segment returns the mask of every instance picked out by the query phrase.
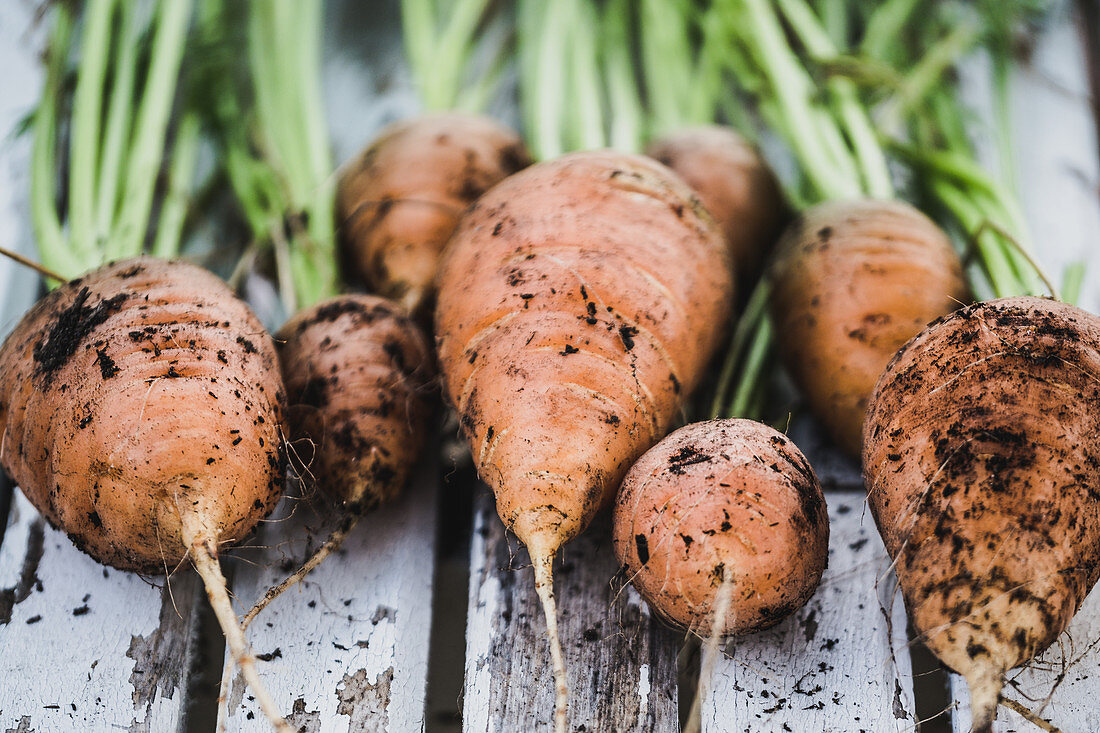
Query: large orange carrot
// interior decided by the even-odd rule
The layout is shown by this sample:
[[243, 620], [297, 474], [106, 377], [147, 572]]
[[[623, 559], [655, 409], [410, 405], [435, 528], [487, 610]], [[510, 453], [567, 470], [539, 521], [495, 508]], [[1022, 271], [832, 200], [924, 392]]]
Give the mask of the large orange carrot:
[[732, 274], [721, 233], [683, 182], [662, 165], [641, 157], [610, 152], [577, 153], [529, 168], [493, 188], [465, 215], [447, 250], [441, 267], [436, 318], [440, 365], [480, 474], [496, 493], [498, 514], [529, 550], [548, 625], [557, 689], [556, 729], [564, 729], [566, 692], [552, 587], [552, 559], [560, 547], [581, 532], [612, 495], [629, 466], [667, 431], [721, 338], [732, 299]]
[[107, 265], [48, 294], [27, 314], [0, 349], [0, 462], [47, 521], [66, 532], [77, 546], [102, 563], [126, 570], [167, 572], [189, 556], [206, 584], [208, 595], [236, 661], [272, 723], [281, 730], [290, 731], [256, 674], [255, 662], [232, 607], [217, 560], [218, 550], [245, 537], [273, 507], [283, 490], [284, 452], [282, 431], [285, 397], [272, 340], [249, 309], [217, 277], [193, 265], [142, 258]]
[[930, 649], [947, 665], [965, 677], [971, 693], [974, 731], [990, 731], [1006, 672], [1042, 651], [1059, 637], [1100, 574], [1100, 448], [1093, 439], [1100, 431], [1100, 318], [1063, 303], [1031, 297], [1016, 297], [985, 302], [956, 311], [922, 332], [898, 353], [878, 382], [867, 416], [863, 457], [869, 504], [897, 572], [912, 623]]

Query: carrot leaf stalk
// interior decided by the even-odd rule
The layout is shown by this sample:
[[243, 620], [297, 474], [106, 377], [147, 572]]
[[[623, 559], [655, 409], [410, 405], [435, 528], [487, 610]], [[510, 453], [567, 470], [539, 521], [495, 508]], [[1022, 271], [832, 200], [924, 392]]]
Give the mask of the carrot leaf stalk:
[[[72, 278], [109, 260], [132, 257], [146, 250], [148, 241], [158, 256], [171, 257], [179, 253], [184, 218], [191, 195], [197, 151], [197, 129], [185, 111], [179, 124], [172, 125], [194, 0], [168, 0], [159, 4], [148, 19], [140, 6], [108, 0], [92, 0], [78, 12], [68, 3], [53, 5], [53, 26], [46, 55], [47, 75], [41, 100], [34, 115], [31, 184], [32, 220], [43, 266], [63, 276]], [[75, 46], [80, 50], [68, 124], [62, 124], [68, 62]], [[59, 148], [66, 143], [62, 136], [67, 133], [68, 163], [66, 180], [57, 178]], [[170, 159], [169, 190], [165, 191], [157, 184], [166, 161]], [[153, 217], [158, 194], [163, 203]]]
[[255, 118], [262, 164], [270, 168], [287, 204], [282, 211], [270, 210], [267, 220], [269, 238], [278, 245], [280, 235], [287, 240], [286, 260], [280, 270], [289, 270], [293, 291], [282, 290], [289, 313], [335, 295], [338, 290], [333, 215], [335, 183], [320, 83], [323, 4], [318, 0], [276, 0], [248, 6], [248, 57], [255, 102]]

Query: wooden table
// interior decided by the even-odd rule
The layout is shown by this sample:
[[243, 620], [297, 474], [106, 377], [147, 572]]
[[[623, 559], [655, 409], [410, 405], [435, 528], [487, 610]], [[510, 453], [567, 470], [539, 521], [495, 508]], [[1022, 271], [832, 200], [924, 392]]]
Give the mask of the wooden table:
[[[485, 491], [473, 491], [472, 511], [463, 508], [462, 483], [442, 481], [452, 466], [426, 459], [405, 498], [363, 521], [341, 552], [270, 608], [249, 632], [265, 681], [292, 723], [303, 731], [404, 731], [457, 729], [427, 708], [428, 679], [438, 686], [432, 710], [460, 709], [465, 731], [547, 730], [552, 703], [548, 652], [526, 553], [504, 532]], [[195, 681], [217, 679], [222, 661], [199, 653], [198, 630], [206, 613], [202, 591], [186, 568], [167, 583], [101, 567], [49, 528], [13, 486], [0, 488], [0, 619], [0, 731], [207, 730], [215, 700]], [[913, 731], [918, 717], [937, 705], [935, 682], [914, 681], [913, 664], [903, 607], [853, 466], [829, 451], [807, 421], [791, 428], [826, 484], [832, 529], [829, 569], [809, 605], [771, 631], [729, 643], [716, 663], [713, 687], [701, 708], [706, 731]], [[558, 572], [563, 635], [571, 678], [574, 731], [673, 731], [690, 701], [698, 657], [681, 651], [684, 637], [657, 622], [635, 592], [616, 583], [605, 519], [563, 551]], [[1057, 274], [1065, 262], [1085, 259], [1091, 267], [1081, 305], [1100, 312], [1100, 171], [1079, 29], [1067, 5], [1041, 34], [1031, 61], [1013, 80], [1021, 194], [1042, 262]], [[398, 21], [393, 2], [356, 13], [351, 2], [330, 3], [326, 89], [338, 160], [346, 159], [387, 121], [416, 112], [416, 101], [400, 57]], [[1069, 731], [1100, 731], [1100, 592], [1092, 594], [1059, 645], [1014, 680], [1007, 692]], [[232, 590], [243, 608], [302, 559], [323, 531], [323, 520], [308, 505], [287, 500], [250, 545], [231, 554]], [[42, 77], [35, 61], [43, 33], [31, 28], [32, 4], [21, 0], [0, 4], [0, 135], [32, 106]], [[29, 140], [4, 137], [0, 147], [0, 241], [32, 252], [27, 206]], [[35, 277], [0, 259], [0, 334], [7, 332], [34, 297]], [[255, 703], [237, 682], [231, 690], [231, 731], [266, 730]], [[968, 730], [965, 686], [951, 679], [947, 711], [923, 730]], [[970, 86], [979, 108], [990, 109], [977, 61]], [[998, 732], [1029, 728], [1015, 713], [1002, 711]], [[448, 675], [464, 680], [460, 701], [446, 700]]]

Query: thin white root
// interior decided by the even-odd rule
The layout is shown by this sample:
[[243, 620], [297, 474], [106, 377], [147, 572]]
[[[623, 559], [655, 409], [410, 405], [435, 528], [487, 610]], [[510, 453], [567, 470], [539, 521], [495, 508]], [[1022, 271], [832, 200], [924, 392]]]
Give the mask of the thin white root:
[[697, 688], [684, 729], [684, 733], [698, 733], [701, 729], [701, 706], [709, 690], [718, 656], [718, 649], [732, 601], [733, 575], [724, 564], [721, 583], [716, 593], [710, 633], [702, 654], [702, 665]]
[[233, 661], [231, 657], [224, 666], [219, 688], [219, 693], [217, 701], [218, 711], [216, 726], [217, 733], [226, 733], [228, 728], [227, 720], [228, 712], [228, 704], [229, 688], [233, 670]]
[[274, 701], [263, 685], [256, 670], [255, 659], [245, 639], [243, 629], [233, 609], [228, 594], [226, 581], [217, 559], [217, 542], [212, 536], [193, 533], [184, 520], [184, 539], [189, 548], [193, 563], [204, 582], [209, 600], [225, 636], [232, 656], [265, 715], [278, 733], [293, 733], [293, 729], [281, 715]]
[[555, 710], [554, 729], [555, 733], [566, 733], [568, 721], [568, 689], [565, 666], [558, 628], [552, 573], [553, 553], [539, 554], [533, 553], [532, 559], [535, 578], [535, 587], [544, 611], [552, 661], [555, 685]]
[[299, 569], [278, 584], [270, 588], [265, 594], [248, 612], [241, 620], [242, 629], [246, 629], [259, 613], [270, 603], [288, 589], [299, 582], [333, 552], [337, 550], [358, 523], [363, 514], [357, 512], [348, 515], [315, 552]]
[[1027, 720], [1040, 729], [1052, 733], [1062, 733], [1060, 729], [1055, 726], [1048, 721], [1040, 717], [1019, 702], [1002, 696], [1000, 700], [1000, 704], [1012, 710]]
[[993, 723], [995, 719], [1003, 685], [1003, 673], [990, 666], [976, 668], [972, 673], [966, 676], [966, 681], [969, 688], [971, 700], [971, 733], [991, 733]]
[[[268, 589], [264, 596], [252, 607], [240, 621], [242, 631], [246, 629], [255, 618], [263, 609], [284, 592], [299, 582], [333, 552], [337, 550], [357, 524], [362, 516], [361, 512], [348, 515], [342, 522], [340, 526], [331, 532], [327, 539], [299, 569], [278, 584]], [[233, 669], [233, 663], [231, 659], [224, 667], [219, 689], [217, 727], [218, 733], [224, 733], [227, 729], [227, 704], [230, 681]]]

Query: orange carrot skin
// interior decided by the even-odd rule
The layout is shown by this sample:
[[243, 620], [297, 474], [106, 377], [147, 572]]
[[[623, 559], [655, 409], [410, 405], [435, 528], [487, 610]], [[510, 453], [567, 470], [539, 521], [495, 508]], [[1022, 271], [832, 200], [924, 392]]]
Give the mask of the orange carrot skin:
[[729, 610], [717, 625], [718, 635], [743, 634], [773, 626], [805, 603], [817, 588], [828, 558], [829, 523], [824, 496], [816, 476], [803, 455], [786, 436], [761, 423], [740, 419], [722, 419], [690, 424], [672, 433], [642, 456], [629, 471], [616, 498], [613, 522], [613, 547], [626, 576], [662, 618], [702, 636], [710, 635], [717, 607], [716, 598], [725, 575], [732, 583]]
[[665, 167], [641, 156], [599, 151], [569, 155], [532, 167], [505, 180], [476, 203], [461, 222], [442, 262], [436, 318], [438, 355], [447, 393], [457, 410], [480, 475], [495, 490], [500, 517], [536, 555], [550, 554], [581, 531], [613, 494], [630, 464], [666, 432], [720, 340], [732, 301], [732, 277], [727, 250], [715, 225], [688, 187]]
[[858, 200], [828, 202], [808, 209], [783, 234], [772, 269], [774, 286], [771, 304], [782, 358], [815, 414], [840, 447], [855, 457], [859, 454], [863, 421], [874, 384], [895, 352], [933, 320], [971, 301], [959, 258], [945, 234], [932, 221], [907, 204], [892, 201]]
[[870, 507], [896, 569], [912, 623], [932, 651], [948, 666], [966, 676], [972, 690], [985, 687], [986, 709], [994, 708], [1005, 671], [1032, 658], [1059, 637], [1100, 574], [1100, 449], [1094, 437], [1100, 433], [1100, 318], [1060, 302], [1028, 297], [993, 300], [956, 311], [926, 329], [899, 352], [879, 381], [867, 416], [863, 460]]
[[403, 303], [413, 313], [429, 303], [440, 254], [464, 210], [488, 189], [507, 176], [529, 165], [532, 160], [517, 133], [487, 117], [448, 112], [402, 121], [389, 126], [343, 173], [337, 189], [337, 221], [341, 234], [341, 250], [346, 276], [363, 281], [372, 291]]
[[50, 524], [67, 532], [76, 545], [101, 562], [126, 570], [161, 573], [176, 566], [185, 553], [180, 524], [181, 509], [189, 516], [202, 516], [214, 529], [219, 542], [239, 541], [272, 509], [282, 492], [285, 459], [281, 430], [286, 402], [272, 341], [250, 310], [213, 274], [189, 264], [141, 258], [109, 264], [57, 289], [33, 306], [0, 349], [0, 462]]
[[353, 294], [329, 299], [296, 314], [278, 333], [279, 354], [291, 408], [289, 418], [296, 452], [320, 487], [333, 499], [362, 512], [393, 498], [402, 490], [426, 440], [432, 409], [429, 398], [434, 356], [422, 332], [397, 304], [377, 296]]
[[741, 286], [747, 286], [758, 276], [764, 259], [773, 249], [789, 216], [789, 211], [774, 173], [752, 145], [730, 128], [718, 124], [684, 128], [653, 142], [647, 150], [647, 154], [674, 170], [693, 188], [724, 234]]

